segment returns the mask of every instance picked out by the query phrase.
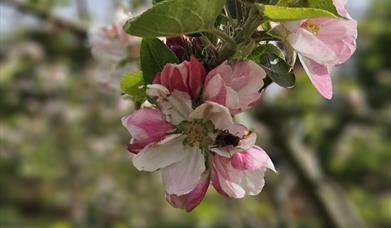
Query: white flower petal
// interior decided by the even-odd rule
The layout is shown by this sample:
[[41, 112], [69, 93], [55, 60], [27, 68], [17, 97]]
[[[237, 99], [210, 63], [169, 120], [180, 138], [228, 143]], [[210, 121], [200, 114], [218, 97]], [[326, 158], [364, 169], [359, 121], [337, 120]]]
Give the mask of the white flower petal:
[[164, 101], [159, 104], [160, 108], [161, 106], [162, 111], [166, 116], [168, 121], [175, 125], [179, 124], [183, 121], [188, 119], [189, 114], [193, 111], [192, 106], [191, 98], [189, 94], [187, 93], [176, 90], [174, 90], [171, 95], [166, 98], [167, 101]]
[[229, 128], [233, 123], [233, 121], [229, 111], [226, 107], [221, 105], [214, 102], [205, 102], [194, 110], [190, 115], [190, 119], [196, 119], [211, 120], [216, 128], [218, 129], [225, 130]]
[[154, 84], [152, 85], [148, 85], [147, 94], [152, 97], [156, 97], [158, 105], [165, 116], [167, 121], [175, 125], [176, 125], [183, 121], [188, 119], [189, 114], [193, 111], [191, 98], [189, 94], [181, 91], [175, 90], [171, 93], [169, 91], [166, 87], [158, 84]]
[[229, 150], [225, 147], [216, 148], [216, 147], [211, 146], [210, 151], [211, 151], [223, 157], [230, 158], [232, 155]]
[[148, 96], [153, 97], [158, 97], [156, 98], [161, 99], [165, 98], [170, 95], [170, 93], [168, 89], [162, 85], [158, 84], [153, 84], [151, 85], [147, 85], [147, 87], [146, 92]]
[[194, 147], [186, 146], [186, 150], [182, 152], [187, 156], [181, 161], [164, 168], [161, 170], [163, 182], [165, 189], [167, 194], [183, 195], [188, 193], [192, 191], [196, 187], [200, 180], [201, 175], [205, 170], [205, 161], [203, 155], [198, 147]]
[[135, 167], [139, 170], [150, 171], [154, 171], [158, 169], [166, 167], [174, 163], [178, 162], [182, 160], [186, 157], [186, 152], [185, 154], [186, 149], [183, 143], [184, 136], [180, 134], [174, 134], [176, 135], [171, 135], [166, 138], [158, 143], [149, 145], [138, 153], [133, 159], [133, 163]]
[[244, 174], [240, 184], [242, 188], [246, 191], [246, 194], [251, 195], [255, 195], [259, 194], [262, 190], [265, 184], [264, 175], [265, 171], [261, 169], [257, 169], [259, 170], [249, 171], [244, 171]]

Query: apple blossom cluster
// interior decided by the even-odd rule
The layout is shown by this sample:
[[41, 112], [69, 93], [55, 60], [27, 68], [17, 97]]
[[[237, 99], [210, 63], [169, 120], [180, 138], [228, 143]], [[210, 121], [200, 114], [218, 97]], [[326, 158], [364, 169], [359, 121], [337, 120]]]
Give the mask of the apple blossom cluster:
[[261, 191], [264, 185], [264, 174], [267, 169], [275, 170], [272, 162], [264, 150], [255, 145], [256, 134], [242, 125], [233, 122], [232, 115], [247, 110], [256, 105], [260, 98], [260, 93], [266, 73], [262, 68], [252, 61], [243, 61], [233, 64], [225, 62], [207, 73], [203, 65], [195, 57], [191, 56], [189, 61], [184, 61], [179, 64], [166, 64], [161, 72], [157, 74], [152, 84], [147, 86], [146, 94], [154, 100], [154, 105], [142, 108], [122, 119], [122, 123], [130, 132], [132, 139], [128, 146], [128, 150], [134, 154], [133, 163], [138, 170], [151, 171], [160, 170], [168, 202], [175, 207], [183, 208], [189, 211], [198, 205], [204, 197], [210, 182], [218, 192], [225, 196], [236, 198], [241, 198], [247, 195], [256, 195]]
[[[201, 203], [210, 185], [221, 195], [232, 198], [242, 198], [248, 195], [258, 195], [265, 185], [264, 177], [267, 170], [276, 171], [270, 158], [263, 149], [256, 145], [257, 134], [240, 123], [235, 122], [233, 117], [258, 105], [265, 90], [272, 83], [288, 88], [295, 87], [295, 77], [293, 68], [302, 66], [316, 89], [324, 98], [331, 99], [333, 92], [329, 68], [347, 61], [355, 51], [357, 34], [357, 22], [347, 13], [344, 0], [281, 0], [277, 1], [223, 0], [155, 0], [153, 6], [137, 17], [131, 18], [122, 26], [127, 34], [115, 36], [115, 40], [126, 43], [135, 36], [142, 37], [140, 48], [140, 70], [126, 75], [121, 80], [121, 90], [136, 103], [137, 110], [122, 119], [123, 126], [127, 128], [132, 136], [127, 149], [132, 155], [133, 165], [140, 171], [160, 171], [167, 200], [172, 206], [190, 211]], [[119, 34], [124, 34], [113, 28]], [[106, 50], [110, 53], [115, 50]]]

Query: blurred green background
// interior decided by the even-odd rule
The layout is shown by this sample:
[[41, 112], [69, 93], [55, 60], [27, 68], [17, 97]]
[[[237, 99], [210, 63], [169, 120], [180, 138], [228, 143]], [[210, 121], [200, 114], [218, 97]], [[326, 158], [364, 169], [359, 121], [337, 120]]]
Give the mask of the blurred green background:
[[23, 1], [1, 0], [0, 5], [0, 150], [0, 227], [51, 227], [55, 228], [78, 227], [233, 227], [391, 227], [391, 0], [350, 0], [348, 7], [353, 17], [359, 21], [358, 50], [350, 61], [334, 71], [335, 98], [328, 102], [317, 94], [305, 75], [299, 74], [296, 87], [288, 90], [273, 86], [266, 92], [263, 101], [254, 112], [238, 117], [256, 130], [259, 135], [259, 145], [266, 149], [276, 164], [279, 174], [267, 173], [265, 190], [258, 196], [239, 200], [231, 200], [220, 196], [211, 188], [202, 204], [191, 213], [172, 208], [165, 200], [159, 173], [139, 173], [132, 165], [126, 146], [130, 136], [120, 123], [120, 118], [133, 110], [132, 104], [121, 96], [120, 92], [99, 80], [99, 68], [91, 56], [88, 35], [89, 28], [113, 21], [116, 7], [124, 4], [135, 13], [150, 5], [148, 1], [72, 0], [29, 0]]

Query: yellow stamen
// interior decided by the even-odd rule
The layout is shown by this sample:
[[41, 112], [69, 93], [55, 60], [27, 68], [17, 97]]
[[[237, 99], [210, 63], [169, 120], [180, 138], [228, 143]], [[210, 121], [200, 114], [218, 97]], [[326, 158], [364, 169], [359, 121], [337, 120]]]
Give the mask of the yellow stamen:
[[185, 143], [191, 146], [195, 146], [197, 145], [201, 147], [202, 148], [207, 148], [211, 143], [212, 145], [213, 141], [210, 137], [210, 133], [212, 133], [214, 128], [213, 124], [209, 121], [197, 120], [194, 120], [190, 121], [185, 121], [181, 123], [179, 127], [180, 131], [185, 135], [186, 135]]
[[302, 26], [305, 29], [316, 35], [317, 35], [321, 28], [321, 25], [316, 23], [316, 21], [312, 19], [307, 20]]

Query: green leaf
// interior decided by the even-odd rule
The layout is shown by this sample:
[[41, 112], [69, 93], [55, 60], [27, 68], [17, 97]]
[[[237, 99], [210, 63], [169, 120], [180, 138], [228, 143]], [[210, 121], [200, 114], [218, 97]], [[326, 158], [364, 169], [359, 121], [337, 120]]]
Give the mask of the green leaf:
[[282, 59], [278, 56], [273, 53], [266, 53], [260, 58], [260, 63], [263, 67], [267, 73], [268, 76], [277, 84], [281, 86], [286, 88], [290, 88], [294, 86], [295, 84], [295, 77], [293, 73], [291, 72], [291, 68], [289, 64], [288, 64]]
[[261, 57], [265, 55], [267, 53], [272, 53], [278, 57], [282, 59], [285, 59], [285, 57], [283, 53], [280, 48], [279, 48], [274, 45], [270, 44], [264, 44], [266, 45], [262, 45], [253, 50], [253, 51], [248, 58], [249, 59], [254, 61], [255, 62], [260, 63], [260, 61]]
[[178, 59], [174, 53], [160, 40], [156, 38], [144, 38], [142, 41], [140, 51], [140, 57], [141, 67], [143, 74], [145, 84], [151, 84], [156, 74], [156, 73], [160, 72], [167, 63], [179, 63]]
[[307, 8], [289, 7], [273, 5], [267, 5], [257, 4], [257, 6], [261, 13], [265, 16], [271, 20], [276, 21], [303, 20], [301, 19], [314, 18], [322, 17], [335, 18], [339, 18], [338, 16], [331, 12], [323, 9], [311, 8]]
[[156, 4], [150, 9], [146, 11], [138, 17], [128, 20], [124, 26], [125, 31], [130, 34], [142, 37], [175, 36], [194, 33], [212, 31], [216, 18], [221, 12], [225, 4], [226, 0], [165, 0], [167, 1], [160, 2]]
[[291, 70], [291, 66], [287, 63], [286, 63], [284, 54], [281, 49], [274, 45], [270, 44], [266, 44], [258, 47], [252, 52], [248, 59], [253, 61], [262, 66], [265, 70], [269, 78], [280, 86], [288, 88], [295, 86], [295, 77]]
[[281, 0], [276, 4], [279, 6], [295, 7], [310, 8], [320, 9], [328, 11], [331, 13], [333, 13], [335, 15], [339, 15], [339, 14], [332, 0]]
[[152, 2], [153, 4], [157, 4], [157, 3], [165, 1], [166, 0], [153, 0]]
[[122, 91], [130, 96], [133, 101], [140, 104], [147, 98], [144, 83], [143, 76], [141, 71], [136, 71], [121, 78], [120, 85]]

